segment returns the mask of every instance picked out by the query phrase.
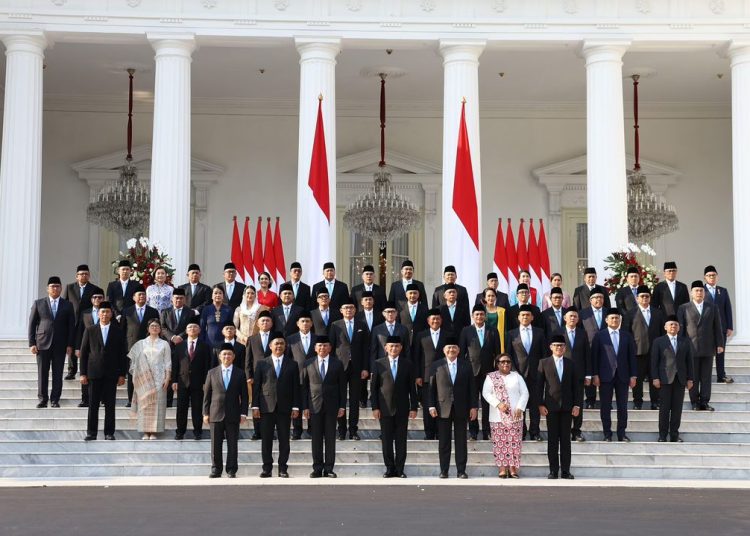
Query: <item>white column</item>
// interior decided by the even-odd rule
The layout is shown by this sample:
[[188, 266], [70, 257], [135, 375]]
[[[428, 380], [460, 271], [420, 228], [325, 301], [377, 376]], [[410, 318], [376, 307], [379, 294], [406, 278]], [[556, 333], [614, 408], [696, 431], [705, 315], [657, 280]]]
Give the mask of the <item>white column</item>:
[[[477, 199], [480, 252], [482, 243], [481, 181], [478, 78], [479, 58], [486, 44], [484, 40], [440, 40], [440, 52], [443, 58], [444, 76], [442, 208], [442, 253], [443, 265], [455, 265], [458, 273], [458, 282], [467, 288], [469, 295], [474, 295], [483, 288], [484, 273], [481, 256], [476, 255], [476, 261], [470, 268], [458, 266], [457, 256], [454, 231], [463, 226], [452, 209], [453, 184], [455, 175], [457, 146], [462, 100], [466, 99], [465, 115], [476, 192], [480, 194]], [[438, 272], [442, 273], [442, 265]]]
[[746, 306], [750, 301], [750, 281], [744, 275], [750, 262], [750, 236], [745, 234], [750, 227], [750, 212], [746, 209], [750, 204], [750, 154], [747, 149], [750, 145], [750, 41], [744, 42], [732, 42], [728, 50], [731, 61], [732, 101], [732, 149], [733, 171], [733, 219], [735, 278], [734, 313], [734, 337], [730, 340], [734, 344], [750, 345], [750, 312]]
[[600, 284], [604, 279], [604, 259], [616, 248], [628, 242], [626, 163], [624, 132], [622, 57], [629, 45], [627, 41], [585, 41], [582, 52], [586, 62], [587, 86], [587, 210], [588, 232], [588, 264], [597, 268]]
[[191, 55], [196, 45], [193, 35], [173, 36], [148, 35], [155, 52], [155, 81], [151, 181], [150, 192], [151, 198], [149, 238], [160, 242], [166, 252], [172, 259], [176, 271], [173, 283], [184, 283], [189, 262], [190, 238], [191, 147]]
[[[341, 40], [337, 38], [296, 38], [295, 43], [300, 56], [300, 89], [298, 167], [296, 242], [295, 259], [287, 259], [288, 263], [297, 259], [302, 265], [305, 279], [312, 283], [320, 279], [323, 263], [336, 260], [336, 118], [335, 74], [336, 58], [341, 49]], [[308, 215], [316, 203], [308, 184], [313, 144], [316, 126], [319, 96], [323, 96], [322, 107], [329, 181], [330, 221], [330, 230], [328, 247], [313, 238], [315, 227], [310, 225]]]
[[[28, 316], [32, 301], [36, 298], [40, 281], [39, 265], [42, 171], [43, 58], [47, 43], [43, 33], [9, 35], [2, 37], [6, 50], [6, 66], [2, 152], [2, 162], [0, 166], [0, 293], [0, 339], [26, 338]], [[44, 272], [43, 276], [56, 275]]]

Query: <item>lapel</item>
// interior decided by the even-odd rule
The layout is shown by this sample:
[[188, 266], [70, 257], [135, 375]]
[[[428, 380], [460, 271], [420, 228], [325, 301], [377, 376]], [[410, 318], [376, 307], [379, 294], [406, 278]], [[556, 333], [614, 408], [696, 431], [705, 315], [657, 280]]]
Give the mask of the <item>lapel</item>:
[[[551, 357], [550, 370], [553, 380], [557, 385], [561, 385], [562, 383], [558, 375], [554, 357]], [[563, 357], [563, 378], [565, 378], [566, 370], [565, 361]]]
[[[102, 335], [101, 326], [98, 324], [96, 324], [97, 328], [96, 330], [98, 339], [100, 343], [102, 348], [106, 348], [107, 345], [104, 340]], [[112, 326], [111, 322], [109, 325], [107, 343], [109, 342], [109, 337]]]
[[[54, 319], [50, 302], [49, 297], [43, 299], [46, 305], [46, 309], [48, 313], [50, 318]], [[58, 305], [58, 311], [59, 309], [59, 303]]]

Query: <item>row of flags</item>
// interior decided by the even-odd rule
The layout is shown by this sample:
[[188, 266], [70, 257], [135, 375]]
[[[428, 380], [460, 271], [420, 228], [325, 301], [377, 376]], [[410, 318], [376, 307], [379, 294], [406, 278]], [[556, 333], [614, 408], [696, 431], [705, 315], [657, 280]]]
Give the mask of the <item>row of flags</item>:
[[255, 245], [253, 249], [250, 239], [250, 217], [245, 218], [244, 230], [241, 241], [236, 215], [233, 219], [233, 231], [231, 253], [231, 260], [237, 270], [237, 280], [245, 284], [251, 284], [256, 286], [260, 273], [267, 272], [271, 275], [272, 282], [271, 289], [276, 290], [280, 284], [286, 281], [286, 271], [283, 246], [280, 229], [280, 218], [276, 216], [275, 230], [272, 234], [271, 227], [271, 218], [268, 216], [265, 237], [265, 248], [263, 243], [262, 228], [262, 217], [258, 217], [255, 236]]
[[543, 220], [539, 219], [539, 234], [538, 239], [535, 231], [533, 217], [529, 222], [528, 241], [526, 237], [524, 218], [520, 220], [518, 232], [518, 242], [515, 241], [510, 217], [507, 221], [507, 227], [504, 234], [503, 229], [503, 220], [499, 217], [493, 261], [493, 269], [497, 272], [499, 281], [498, 289], [508, 294], [511, 299], [515, 299], [515, 290], [518, 284], [519, 271], [525, 270], [529, 272], [531, 277], [530, 287], [534, 296], [533, 302], [539, 305], [543, 295], [551, 290], [550, 278], [551, 274], [549, 256]]

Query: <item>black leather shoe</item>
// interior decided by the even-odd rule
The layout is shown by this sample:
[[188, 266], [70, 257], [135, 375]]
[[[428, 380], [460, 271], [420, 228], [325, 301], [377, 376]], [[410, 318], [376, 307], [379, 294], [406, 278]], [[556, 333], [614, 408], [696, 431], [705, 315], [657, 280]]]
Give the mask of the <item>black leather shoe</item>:
[[126, 408], [130, 408], [132, 405], [132, 403], [131, 402], [127, 402], [125, 405]]
[[657, 441], [660, 442], [666, 442], [666, 438], [662, 437], [659, 437]]
[[301, 434], [296, 434], [296, 433], [292, 435], [291, 439], [295, 441], [300, 440], [301, 440], [302, 436]]
[[323, 475], [324, 474], [320, 471], [312, 471], [309, 476], [311, 478], [321, 478]]
[[227, 473], [228, 478], [236, 478], [236, 473], [232, 472], [231, 473]]
[[221, 473], [217, 472], [212, 472], [209, 474], [209, 478], [219, 478], [221, 477]]
[[361, 409], [365, 409], [367, 406], [366, 402], [360, 402], [359, 405]]
[[435, 436], [424, 435], [424, 440], [434, 440], [436, 439]]
[[698, 404], [696, 403], [692, 403], [691, 406], [693, 411], [699, 411], [700, 409]]
[[403, 479], [407, 478], [407, 476], [406, 474], [402, 472], [397, 475], [397, 477]]
[[439, 475], [439, 478], [442, 479], [446, 479], [448, 478], [448, 474], [443, 472], [442, 471]]
[[712, 412], [716, 411], [715, 410], [715, 408], [709, 405], [710, 404], [706, 404], [702, 406], [702, 410]]
[[477, 435], [475, 434], [470, 434], [469, 439], [469, 441], [473, 442], [477, 441]]
[[361, 439], [357, 432], [354, 433], [349, 435], [349, 439], [356, 441], [360, 441]]
[[604, 442], [610, 442], [612, 441], [612, 437], [610, 436], [605, 436], [603, 439]]
[[585, 407], [585, 409], [595, 409], [595, 404], [591, 402], [586, 402]]
[[261, 439], [260, 435], [257, 433], [253, 433], [252, 437], [251, 435], [251, 440], [256, 441]]
[[489, 440], [490, 438], [489, 434], [487, 433], [483, 433], [482, 438], [484, 440]]
[[577, 442], [584, 442], [586, 441], [584, 437], [582, 435], [578, 435], [573, 439]]
[[457, 478], [462, 479], [468, 479], [468, 475], [464, 472], [461, 472], [457, 474]]
[[86, 402], [81, 401], [77, 406], [77, 407], [82, 408], [88, 408], [89, 404]]
[[625, 435], [620, 438], [618, 438], [618, 441], [623, 442], [627, 442], [627, 443], [631, 442], [630, 438], [626, 435]]
[[344, 433], [339, 433], [338, 436], [337, 436], [340, 441], [346, 440], [346, 434]]
[[333, 471], [324, 471], [323, 476], [329, 478], [337, 478], [337, 476], [335, 472]]
[[64, 378], [64, 380], [74, 380], [75, 378], [75, 373], [69, 373], [71, 374], [67, 374]]
[[730, 384], [734, 383], [734, 379], [732, 377], [728, 376], [727, 375], [724, 379], [724, 383], [729, 384]]
[[271, 471], [262, 471], [259, 475], [260, 478], [271, 478], [272, 476], [272, 475]]
[[184, 438], [184, 434], [175, 433], [175, 440], [183, 440]]
[[200, 432], [195, 432], [194, 430], [194, 440], [201, 440], [202, 438], [202, 431]]
[[92, 441], [97, 440], [97, 436], [95, 435], [90, 435], [90, 434], [85, 436], [84, 441]]
[[675, 437], [672, 437], [670, 440], [670, 442], [675, 442], [682, 443], [683, 441], [683, 440], [679, 435]]
[[642, 403], [634, 403], [633, 409], [634, 408], [636, 410], [641, 410], [642, 408]]
[[287, 471], [285, 470], [279, 470], [278, 473], [278, 477], [283, 478], [289, 478], [289, 475]]
[[383, 473], [383, 478], [393, 478], [397, 476], [396, 472], [386, 471], [387, 472]]
[[659, 408], [659, 404], [653, 404], [652, 402], [651, 406], [651, 410], [658, 410]]
[[547, 477], [549, 479], [558, 479], [558, 474], [555, 472], [550, 472]]
[[561, 474], [561, 478], [564, 479], [572, 480], [574, 479], [574, 475], [569, 472], [562, 472]]
[[58, 401], [54, 401], [49, 405], [53, 408], [60, 408], [60, 405]]
[[46, 401], [40, 401], [36, 406], [36, 408], [45, 408], [48, 406], [48, 402]]
[[104, 439], [107, 440], [115, 440], [115, 436], [111, 434], [107, 435], [105, 435]]
[[535, 440], [538, 442], [542, 442], [543, 440], [542, 436], [539, 434], [535, 436]]

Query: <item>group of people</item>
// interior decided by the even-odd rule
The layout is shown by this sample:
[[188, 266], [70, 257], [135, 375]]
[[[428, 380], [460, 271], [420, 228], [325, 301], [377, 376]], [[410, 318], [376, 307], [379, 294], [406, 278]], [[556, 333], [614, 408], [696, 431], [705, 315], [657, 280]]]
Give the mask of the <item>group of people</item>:
[[[222, 282], [210, 287], [202, 283], [200, 266], [190, 265], [187, 283], [176, 288], [166, 284], [166, 270], [157, 267], [148, 290], [132, 277], [132, 266], [123, 260], [105, 291], [91, 282], [87, 265], [78, 266], [75, 281], [63, 287], [59, 277], [49, 277], [46, 297], [33, 303], [29, 324], [29, 346], [38, 359], [38, 407], [59, 407], [66, 356], [68, 360], [67, 380], [80, 373], [81, 407], [89, 407], [86, 441], [97, 440], [99, 407], [105, 405], [104, 439], [114, 440], [116, 387], [128, 383], [128, 406], [145, 441], [164, 433], [166, 408], [176, 402], [176, 440], [185, 439], [190, 411], [193, 437], [201, 440], [205, 424], [211, 431], [211, 477], [236, 476], [240, 423], [253, 420], [253, 439], [262, 440], [262, 478], [272, 477], [274, 437], [278, 440], [278, 477], [288, 477], [289, 441], [311, 436], [313, 477], [334, 477], [336, 440], [359, 440], [359, 411], [369, 403], [380, 427], [386, 478], [405, 477], [408, 421], [416, 418], [421, 403], [425, 440], [438, 440], [441, 479], [448, 477], [453, 444], [458, 478], [467, 478], [467, 440], [491, 440], [499, 478], [519, 478], [522, 440], [541, 441], [540, 420], [546, 418], [550, 478], [571, 478], [571, 441], [585, 441], [581, 430], [583, 409], [599, 405], [604, 441], [612, 441], [612, 396], [616, 396], [618, 441], [627, 441], [628, 395], [632, 388], [634, 410], [644, 407], [644, 382], [648, 382], [650, 408], [659, 410], [658, 441], [678, 441], [685, 388], [689, 390], [693, 409], [709, 412], [714, 355], [719, 382], [732, 382], [724, 370], [723, 349], [732, 329], [732, 308], [727, 290], [717, 285], [717, 269], [707, 265], [703, 281], [693, 281], [690, 290], [678, 280], [675, 262], [664, 263], [664, 279], [652, 290], [641, 284], [637, 268], [628, 269], [626, 285], [616, 292], [614, 308], [593, 267], [585, 269], [584, 281], [571, 296], [562, 290], [561, 274], [552, 274], [553, 288], [540, 299], [522, 270], [514, 297], [499, 291], [497, 274], [487, 274], [487, 287], [471, 301], [453, 266], [445, 266], [442, 283], [429, 297], [408, 259], [388, 292], [374, 282], [375, 268], [364, 266], [361, 283], [351, 287], [337, 279], [333, 262], [323, 265], [323, 279], [311, 287], [302, 281], [302, 266], [291, 263], [289, 280], [273, 292], [269, 274], [259, 276], [260, 290], [237, 281], [235, 265], [226, 263]], [[228, 441], [226, 466], [222, 457], [223, 440]], [[47, 388], [52, 368], [52, 390]]]

